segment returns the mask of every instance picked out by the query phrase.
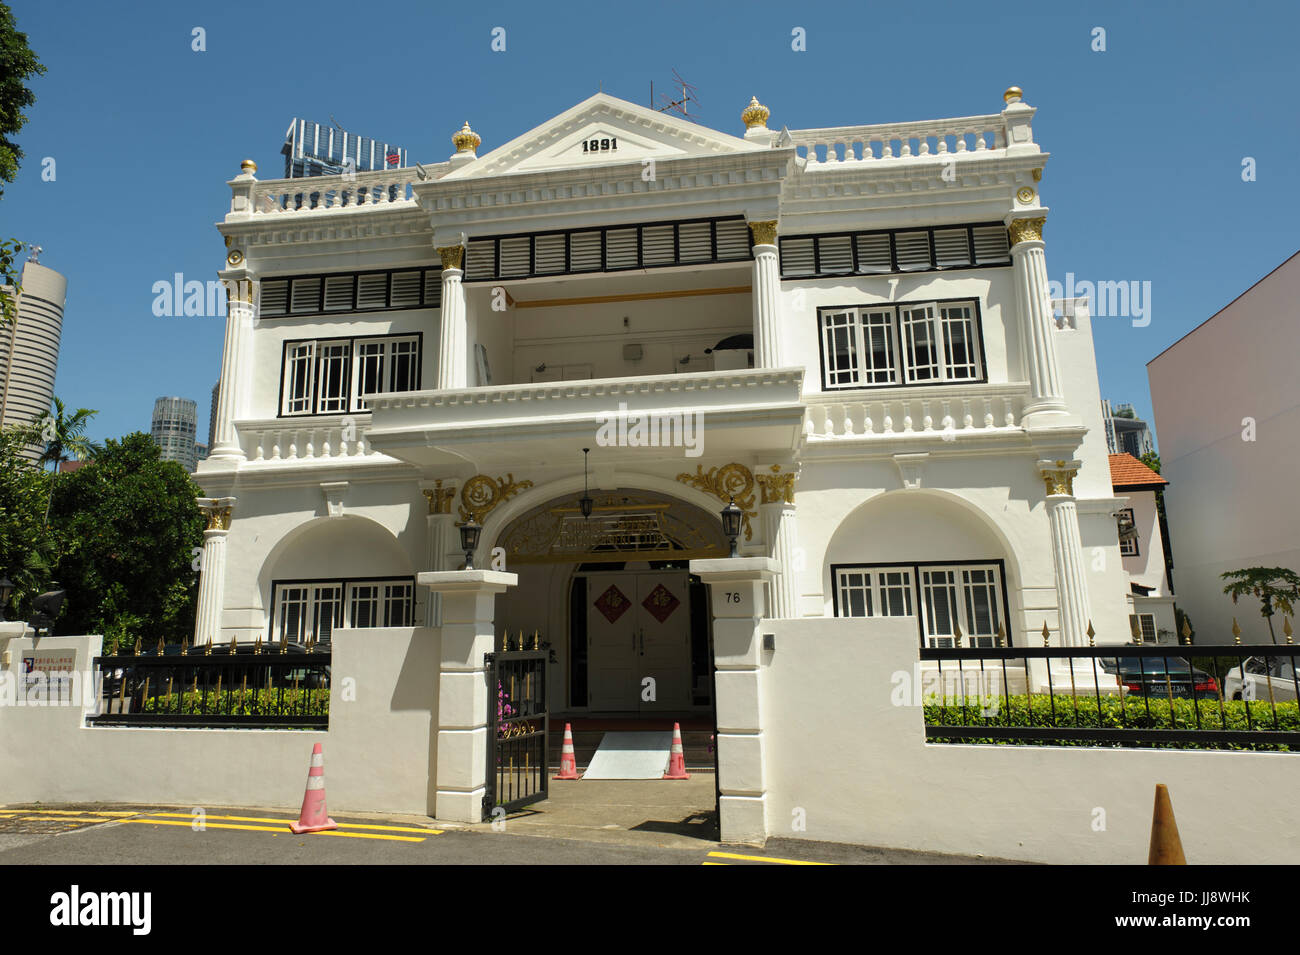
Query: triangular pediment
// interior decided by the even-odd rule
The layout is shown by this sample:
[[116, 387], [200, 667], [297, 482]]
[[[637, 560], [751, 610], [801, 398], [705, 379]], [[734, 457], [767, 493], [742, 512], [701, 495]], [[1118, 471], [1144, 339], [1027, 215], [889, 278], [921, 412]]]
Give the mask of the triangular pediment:
[[563, 113], [447, 175], [444, 180], [475, 178], [602, 166], [759, 151], [768, 147], [605, 94], [598, 93]]

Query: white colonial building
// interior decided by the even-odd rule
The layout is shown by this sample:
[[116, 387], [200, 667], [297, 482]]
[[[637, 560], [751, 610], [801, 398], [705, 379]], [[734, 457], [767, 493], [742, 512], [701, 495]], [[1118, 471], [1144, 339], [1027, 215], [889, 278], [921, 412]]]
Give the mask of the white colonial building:
[[[435, 629], [442, 643], [437, 815], [476, 818], [484, 767], [457, 769], [482, 751], [481, 652], [505, 631], [536, 633], [552, 649], [551, 710], [574, 714], [716, 714], [722, 757], [761, 762], [762, 620], [860, 616], [864, 641], [877, 625], [914, 627], [917, 645], [1042, 645], [1044, 624], [1056, 645], [1128, 641], [1129, 581], [1122, 564], [1087, 303], [1048, 299], [1041, 180], [1047, 156], [1032, 137], [1033, 110], [1012, 87], [1000, 113], [943, 120], [802, 130], [768, 128], [768, 109], [751, 100], [738, 137], [600, 93], [490, 151], [466, 123], [447, 162], [348, 177], [260, 181], [246, 160], [223, 224], [230, 302], [213, 449], [197, 473], [209, 512], [196, 639], [326, 639], [334, 629], [410, 628], [414, 640]], [[722, 780], [735, 820], [763, 802], [763, 772]], [[743, 513], [738, 560], [730, 561], [719, 512], [732, 498]], [[471, 518], [483, 527], [473, 572], [465, 572], [457, 526]]]

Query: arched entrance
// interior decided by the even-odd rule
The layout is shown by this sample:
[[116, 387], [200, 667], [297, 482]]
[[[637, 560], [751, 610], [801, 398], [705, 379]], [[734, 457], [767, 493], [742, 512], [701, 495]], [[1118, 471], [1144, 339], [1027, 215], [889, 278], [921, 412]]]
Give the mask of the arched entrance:
[[710, 619], [705, 588], [689, 574], [690, 559], [725, 556], [727, 549], [716, 515], [660, 492], [627, 488], [593, 493], [591, 516], [582, 515], [579, 492], [572, 492], [535, 506], [518, 516], [497, 535], [495, 552], [519, 578], [519, 585], [499, 599], [498, 634], [523, 632], [530, 640], [534, 632], [553, 655], [549, 688], [553, 711], [571, 716], [669, 719], [711, 716], [713, 706]]

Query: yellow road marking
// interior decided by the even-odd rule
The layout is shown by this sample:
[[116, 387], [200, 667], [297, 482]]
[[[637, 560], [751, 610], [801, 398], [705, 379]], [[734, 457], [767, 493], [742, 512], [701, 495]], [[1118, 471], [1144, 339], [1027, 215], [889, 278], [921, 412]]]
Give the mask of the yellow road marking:
[[700, 864], [702, 865], [715, 866], [729, 865], [727, 864], [729, 863], [710, 862], [707, 861]]
[[74, 825], [80, 825], [94, 823], [104, 823], [115, 820], [97, 817], [75, 817], [62, 815], [58, 816], [35, 815], [31, 816], [4, 817], [18, 821], [56, 821], [68, 823]]
[[[429, 828], [360, 824], [339, 823], [339, 828], [368, 829], [386, 831], [419, 833], [429, 835], [443, 834], [443, 830]], [[271, 817], [252, 817], [208, 814], [205, 818], [210, 819], [246, 822], [270, 822], [287, 824], [296, 820], [287, 818]], [[172, 818], [191, 819], [195, 818], [191, 813], [175, 813], [159, 812], [150, 814], [150, 818]]]
[[55, 810], [51, 809], [28, 808], [24, 809], [0, 809], [0, 815], [11, 815], [25, 813], [37, 812], [48, 815], [85, 816], [100, 816], [113, 817], [139, 815], [141, 811], [116, 811], [112, 812]]
[[763, 857], [722, 852], [711, 852], [707, 854], [712, 857], [769, 863], [796, 865], [832, 865], [827, 863], [788, 859], [773, 857]]
[[[302, 835], [318, 835], [420, 843], [426, 840], [420, 838], [372, 833], [348, 833], [336, 831], [327, 831]], [[294, 835], [286, 826], [280, 827], [260, 826], [205, 822], [203, 828], [269, 832], [290, 835]], [[193, 828], [192, 822], [176, 821], [143, 817], [125, 820], [124, 824], [149, 824]]]

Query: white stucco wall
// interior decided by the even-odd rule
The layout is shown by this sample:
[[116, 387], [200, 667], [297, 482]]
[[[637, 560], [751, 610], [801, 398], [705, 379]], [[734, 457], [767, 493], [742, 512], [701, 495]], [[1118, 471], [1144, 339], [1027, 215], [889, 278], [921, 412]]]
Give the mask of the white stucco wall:
[[[915, 632], [863, 626], [863, 621], [792, 620], [766, 623], [777, 642], [764, 676], [763, 733], [768, 772], [768, 835], [1060, 863], [1144, 863], [1147, 854], [1155, 783], [1167, 783], [1187, 858], [1193, 864], [1295, 863], [1300, 860], [1300, 836], [1292, 824], [1294, 793], [1300, 782], [1300, 757], [1295, 754], [1018, 746], [927, 745], [919, 706], [894, 706], [895, 674], [909, 682], [917, 660]], [[798, 809], [807, 828], [792, 828]], [[1250, 806], [1250, 812], [1225, 812], [1225, 807]], [[1105, 829], [1093, 828], [1102, 811]]]
[[[324, 731], [237, 729], [185, 729], [85, 726], [83, 706], [0, 706], [0, 803], [80, 801], [213, 806], [265, 806], [296, 810], [301, 804], [313, 743], [323, 743], [329, 809], [333, 811], [361, 810], [432, 814], [436, 758], [440, 639], [438, 630], [409, 628], [334, 631], [329, 729]], [[43, 637], [37, 649], [74, 649], [77, 669], [83, 671], [101, 648], [100, 637]], [[22, 651], [32, 649], [31, 638], [10, 640], [11, 662], [4, 677], [20, 680]], [[343, 697], [355, 689], [354, 701]]]

